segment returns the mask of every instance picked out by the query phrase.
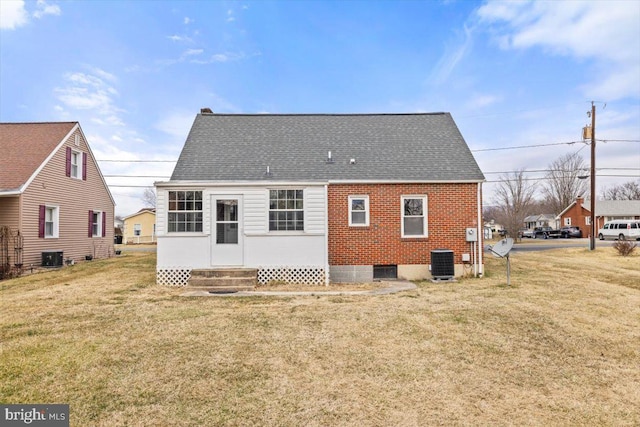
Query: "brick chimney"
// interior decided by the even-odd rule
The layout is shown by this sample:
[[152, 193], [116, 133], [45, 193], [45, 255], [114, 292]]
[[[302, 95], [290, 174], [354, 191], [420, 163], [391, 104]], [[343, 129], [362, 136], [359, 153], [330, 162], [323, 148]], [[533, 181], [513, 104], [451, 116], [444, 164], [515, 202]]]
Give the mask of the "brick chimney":
[[200, 112], [202, 113], [200, 114], [213, 114], [213, 112], [210, 108], [206, 107], [205, 108], [201, 108]]
[[584, 203], [584, 197], [580, 196], [579, 195], [576, 199], [576, 204], [580, 209]]

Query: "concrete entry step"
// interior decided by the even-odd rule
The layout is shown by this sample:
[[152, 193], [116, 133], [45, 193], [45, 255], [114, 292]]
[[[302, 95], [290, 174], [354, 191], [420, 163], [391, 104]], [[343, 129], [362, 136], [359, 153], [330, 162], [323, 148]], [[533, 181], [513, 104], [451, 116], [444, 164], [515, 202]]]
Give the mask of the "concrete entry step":
[[254, 290], [257, 283], [257, 269], [252, 269], [240, 268], [238, 269], [202, 269], [192, 270], [188, 285], [190, 289], [194, 289], [210, 292], [219, 292], [224, 293], [231, 292], [250, 291]]

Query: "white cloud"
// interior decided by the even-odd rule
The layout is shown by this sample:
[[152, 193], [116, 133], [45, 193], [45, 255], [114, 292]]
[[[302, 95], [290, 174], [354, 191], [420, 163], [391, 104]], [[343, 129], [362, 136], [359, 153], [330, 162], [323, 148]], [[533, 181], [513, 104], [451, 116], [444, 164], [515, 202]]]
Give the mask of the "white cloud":
[[167, 36], [167, 38], [174, 42], [185, 42], [189, 43], [193, 41], [190, 37], [177, 35], [170, 35], [172, 36]]
[[187, 25], [193, 22], [194, 22], [191, 18], [187, 17], [185, 17], [183, 21], [184, 24]]
[[493, 95], [481, 95], [479, 94], [474, 96], [467, 102], [466, 107], [470, 109], [483, 108], [494, 104], [500, 101], [501, 97]]
[[228, 10], [227, 13], [227, 22], [231, 22], [235, 21], [234, 13], [233, 10]]
[[585, 95], [617, 100], [626, 96], [640, 96], [640, 20], [640, 8], [636, 1], [615, 1], [513, 2], [491, 1], [477, 9], [477, 15], [481, 24], [488, 24], [496, 34], [496, 39], [503, 49], [525, 49], [539, 47], [552, 55], [568, 56], [583, 60], [591, 60], [595, 62], [598, 72], [594, 80], [583, 87]]
[[189, 49], [183, 53], [183, 57], [190, 56], [199, 55], [203, 53], [205, 51], [202, 49]]
[[465, 26], [462, 41], [454, 46], [446, 47], [445, 52], [432, 71], [430, 77], [430, 81], [436, 84], [440, 84], [446, 81], [450, 76], [458, 65], [471, 50], [473, 41], [472, 36], [473, 29]]
[[[122, 126], [125, 124], [119, 115], [123, 111], [116, 107], [114, 99], [118, 94], [117, 90], [109, 84], [106, 80], [116, 81], [116, 77], [109, 73], [98, 68], [92, 67], [88, 67], [92, 73], [75, 72], [64, 74], [65, 86], [53, 89], [58, 99], [64, 107], [73, 110], [88, 110], [95, 114], [90, 120], [99, 125]], [[62, 111], [62, 106], [57, 106], [56, 109], [60, 108]]]
[[[30, 14], [27, 10], [25, 1], [21, 0], [2, 0], [0, 3], [0, 30], [12, 30], [27, 24], [29, 22]], [[38, 0], [35, 5], [35, 11], [30, 15], [37, 19], [40, 19], [47, 15], [53, 15], [58, 16], [61, 14], [61, 10], [59, 6], [55, 4], [50, 4], [43, 0]]]
[[171, 136], [176, 138], [176, 141], [185, 141], [195, 117], [196, 112], [188, 111], [180, 111], [178, 112], [174, 112], [163, 118], [155, 124], [155, 128]]
[[58, 16], [61, 14], [61, 10], [59, 6], [54, 4], [49, 4], [44, 0], [38, 0], [36, 4], [36, 11], [33, 12], [33, 16], [38, 19], [39, 19], [46, 15], [53, 15]]
[[28, 14], [25, 8], [25, 2], [22, 0], [18, 0], [14, 1], [0, 1], [0, 30], [11, 30], [24, 25], [28, 22]]

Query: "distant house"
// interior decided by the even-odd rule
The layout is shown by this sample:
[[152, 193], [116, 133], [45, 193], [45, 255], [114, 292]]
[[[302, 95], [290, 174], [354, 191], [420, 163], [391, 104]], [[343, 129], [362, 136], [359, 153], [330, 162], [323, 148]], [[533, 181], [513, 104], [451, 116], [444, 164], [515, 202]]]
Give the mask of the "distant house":
[[460, 276], [466, 267], [482, 270], [482, 226], [481, 187], [484, 177], [449, 113], [413, 114], [353, 114], [241, 115], [215, 114], [204, 110], [195, 119], [170, 181], [157, 183], [158, 283], [184, 284], [191, 270], [227, 267], [246, 267], [258, 269], [258, 281], [282, 280], [301, 283], [367, 281], [385, 277], [420, 279], [431, 277], [432, 251], [446, 249], [451, 252], [451, 267]]
[[114, 227], [114, 200], [101, 173], [83, 132], [78, 122], [57, 122], [53, 123], [0, 123], [0, 226], [11, 232], [8, 244], [13, 249], [9, 251], [10, 264], [20, 264], [24, 266], [59, 265], [65, 260], [80, 260], [88, 256], [102, 258], [113, 255]]
[[539, 214], [525, 217], [524, 222], [524, 227], [528, 229], [533, 229], [537, 227], [547, 227], [558, 228], [558, 223], [554, 214]]
[[137, 212], [124, 218], [124, 222], [123, 243], [127, 244], [156, 243], [156, 214], [154, 208], [144, 208]]
[[[595, 200], [595, 208], [596, 230], [601, 229], [605, 222], [620, 219], [640, 219], [640, 200]], [[591, 214], [590, 203], [585, 204], [584, 198], [579, 197], [568, 206], [556, 217], [563, 226], [571, 225], [580, 227], [584, 232], [584, 236], [589, 236], [591, 225]]]

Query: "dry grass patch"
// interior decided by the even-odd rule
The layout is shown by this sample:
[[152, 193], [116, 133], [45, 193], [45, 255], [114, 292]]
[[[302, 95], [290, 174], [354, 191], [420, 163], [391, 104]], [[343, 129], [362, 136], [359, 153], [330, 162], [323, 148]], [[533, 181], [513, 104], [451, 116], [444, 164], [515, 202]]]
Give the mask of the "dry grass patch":
[[154, 285], [155, 254], [130, 254], [116, 259], [93, 262], [0, 283], [2, 358], [0, 366], [0, 401], [15, 403], [55, 402], [71, 404], [71, 425], [191, 426], [196, 425], [392, 425], [415, 426], [438, 424], [487, 425], [640, 425], [637, 403], [640, 399], [640, 256], [618, 257], [611, 248], [599, 248], [593, 253], [581, 248], [512, 255], [512, 287], [506, 287], [505, 260], [487, 257], [487, 277], [443, 284], [421, 283], [417, 290], [384, 296], [346, 296], [211, 298], [179, 297], [183, 291]]

